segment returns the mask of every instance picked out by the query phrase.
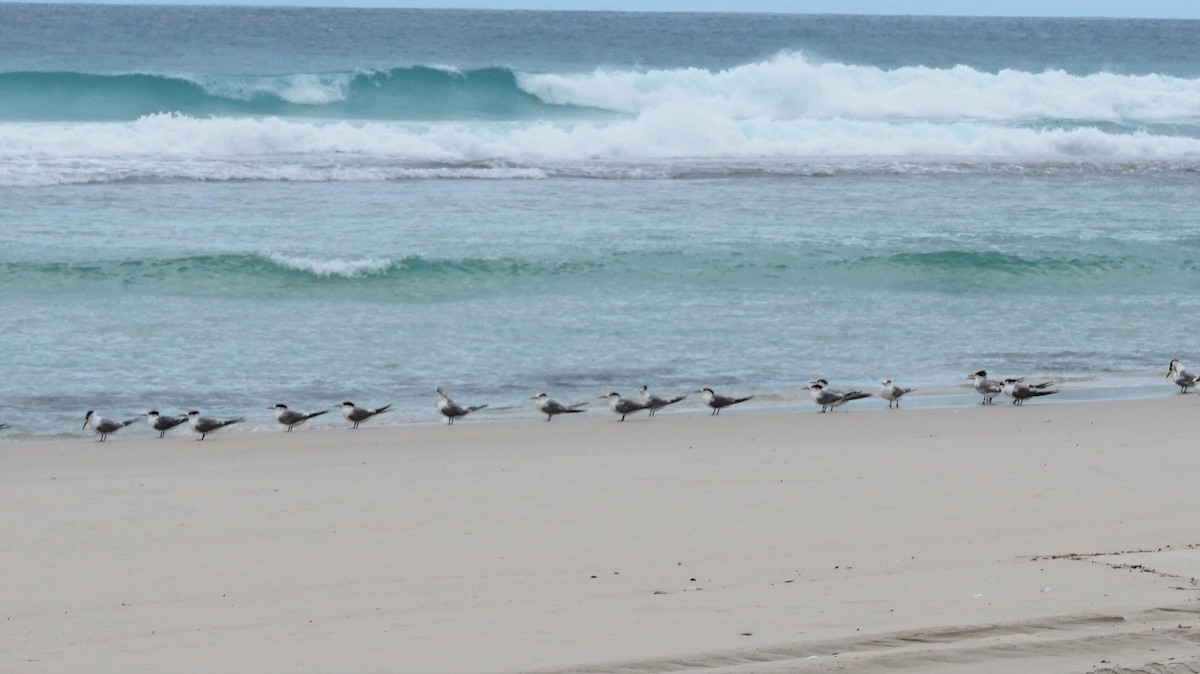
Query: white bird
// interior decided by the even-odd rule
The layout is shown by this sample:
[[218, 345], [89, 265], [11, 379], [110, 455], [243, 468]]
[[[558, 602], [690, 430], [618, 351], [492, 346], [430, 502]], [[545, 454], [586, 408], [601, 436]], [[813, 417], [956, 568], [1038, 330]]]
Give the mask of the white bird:
[[340, 408], [344, 417], [349, 421], [353, 423], [352, 429], [357, 429], [360, 423], [373, 416], [387, 411], [391, 408], [391, 404], [381, 407], [372, 409], [358, 407], [352, 402], [347, 401], [340, 404], [337, 408]]
[[172, 416], [161, 416], [157, 410], [152, 410], [141, 416], [147, 416], [148, 425], [154, 430], [159, 431], [159, 438], [163, 438], [166, 432], [187, 421], [187, 416], [183, 414]]
[[881, 381], [881, 397], [889, 401], [889, 409], [892, 408], [894, 402], [895, 408], [899, 408], [900, 399], [905, 395], [916, 390], [916, 388], [906, 388], [897, 386], [889, 379]]
[[620, 421], [624, 421], [626, 416], [641, 410], [647, 409], [647, 405], [643, 403], [622, 398], [616, 391], [598, 397], [601, 399], [607, 399], [610, 407], [614, 413], [622, 415]]
[[206, 417], [202, 417], [198, 411], [188, 411], [186, 416], [190, 427], [201, 436], [198, 440], [204, 440], [207, 434], [214, 432], [224, 427], [245, 421], [243, 417], [224, 420], [220, 420]]
[[649, 411], [649, 416], [653, 417], [658, 410], [669, 405], [674, 404], [686, 398], [686, 395], [675, 396], [668, 398], [664, 398], [651, 394], [647, 386], [643, 385], [639, 390], [641, 400], [646, 406]]
[[136, 417], [123, 421], [113, 421], [103, 418], [90, 409], [86, 414], [82, 429], [86, 429], [90, 425], [94, 433], [100, 435], [100, 442], [104, 442], [107, 436], [137, 421], [140, 417]]
[[753, 395], [738, 398], [716, 394], [711, 388], [703, 388], [696, 391], [701, 394], [705, 404], [713, 410], [711, 415], [719, 415], [721, 409], [752, 399]]
[[302, 424], [310, 419], [327, 413], [330, 410], [322, 410], [311, 413], [305, 413], [291, 410], [284, 404], [280, 403], [265, 409], [275, 411], [275, 415], [278, 422], [286, 426], [286, 432], [291, 432], [294, 427]]
[[1188, 388], [1196, 387], [1198, 378], [1196, 374], [1188, 372], [1177, 359], [1173, 359], [1170, 363], [1168, 372], [1166, 376], [1170, 378], [1174, 375], [1173, 380], [1176, 385], [1180, 386], [1182, 393], [1186, 393]]
[[871, 394], [856, 390], [845, 392], [829, 389], [827, 380], [822, 379], [810, 382], [809, 388], [812, 399], [822, 407], [821, 412], [832, 411], [837, 407], [848, 402], [866, 398], [871, 396]]
[[1012, 404], [1021, 406], [1025, 400], [1030, 398], [1058, 393], [1058, 389], [1052, 389], [1056, 382], [1050, 381], [1033, 384], [1026, 384], [1022, 383], [1023, 378], [1009, 378], [1004, 380], [1002, 388], [1004, 394], [1013, 398]]
[[587, 404], [586, 402], [569, 405], [564, 405], [549, 398], [547, 394], [543, 392], [531, 398], [539, 410], [543, 413], [547, 415], [546, 421], [551, 421], [553, 416], [561, 414], [579, 413], [587, 411], [579, 408]]
[[447, 417], [448, 425], [453, 425], [456, 419], [463, 417], [472, 412], [488, 407], [488, 404], [472, 406], [461, 406], [454, 402], [445, 392], [440, 386], [436, 391], [439, 397], [438, 407], [440, 412]]
[[983, 369], [965, 377], [974, 380], [974, 389], [983, 396], [982, 404], [986, 405], [993, 404], [992, 399], [1003, 390], [1003, 385], [999, 382], [987, 378], [987, 373]]

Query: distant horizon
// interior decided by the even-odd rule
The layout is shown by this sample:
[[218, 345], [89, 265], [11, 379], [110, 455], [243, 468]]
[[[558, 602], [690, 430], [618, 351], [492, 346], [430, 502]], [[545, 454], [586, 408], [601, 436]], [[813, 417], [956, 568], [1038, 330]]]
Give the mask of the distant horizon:
[[716, 0], [603, 0], [589, 3], [583, 8], [566, 0], [427, 0], [412, 2], [401, 0], [228, 0], [215, 2], [208, 0], [46, 0], [40, 2], [24, 2], [20, 0], [0, 0], [0, 4], [53, 4], [161, 6], [311, 7], [316, 8], [413, 9], [532, 11], [696, 12], [703, 13], [830, 14], [850, 15], [1063, 18], [1160, 19], [1191, 20], [1200, 18], [1200, 3], [1187, 0], [1094, 0], [1087, 2], [1071, 0], [982, 0], [965, 4], [956, 0], [911, 0], [907, 2], [890, 2], [886, 0]]

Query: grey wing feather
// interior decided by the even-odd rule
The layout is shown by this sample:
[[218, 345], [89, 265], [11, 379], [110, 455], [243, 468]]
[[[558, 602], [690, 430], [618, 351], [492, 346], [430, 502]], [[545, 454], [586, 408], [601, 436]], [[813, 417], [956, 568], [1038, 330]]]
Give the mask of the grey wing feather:
[[153, 427], [156, 430], [164, 431], [169, 430], [187, 421], [186, 417], [177, 417], [179, 416], [169, 417], [159, 416]]
[[290, 425], [298, 423], [308, 418], [306, 415], [300, 412], [291, 410], [286, 410], [278, 416], [278, 420], [281, 424]]
[[648, 405], [638, 402], [622, 399], [617, 404], [615, 407], [615, 411], [622, 414], [626, 414], [638, 411], [643, 409], [647, 409]]

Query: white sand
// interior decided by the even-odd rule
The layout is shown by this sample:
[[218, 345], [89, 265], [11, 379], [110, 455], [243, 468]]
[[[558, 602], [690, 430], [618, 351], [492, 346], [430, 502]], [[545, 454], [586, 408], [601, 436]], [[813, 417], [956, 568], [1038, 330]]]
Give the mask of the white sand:
[[447, 426], [274, 433], [218, 433], [199, 443], [187, 432], [162, 440], [125, 432], [100, 445], [91, 438], [2, 444], [0, 672], [446, 673], [463, 672], [720, 672], [869, 671], [902, 666], [919, 672], [1050, 671], [1200, 671], [1200, 395], [1155, 400], [959, 409], [769, 414], [732, 409], [717, 417], [671, 413], [619, 423], [604, 409], [544, 424], [531, 408], [529, 418], [500, 422], [472, 418]]

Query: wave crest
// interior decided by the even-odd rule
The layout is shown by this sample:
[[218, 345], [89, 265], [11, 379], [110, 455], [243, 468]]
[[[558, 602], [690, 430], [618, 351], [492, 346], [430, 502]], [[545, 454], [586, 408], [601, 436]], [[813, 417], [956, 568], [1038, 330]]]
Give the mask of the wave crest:
[[962, 65], [947, 69], [908, 67], [887, 70], [872, 66], [817, 62], [800, 53], [783, 53], [772, 59], [713, 72], [697, 68], [640, 71], [601, 69], [585, 74], [521, 74], [516, 79], [522, 89], [549, 103], [641, 114], [664, 108], [675, 110], [703, 110], [733, 119], [971, 120], [1016, 121], [1039, 120], [1111, 121], [1131, 119], [1153, 121], [1200, 118], [1200, 80], [1157, 75], [1136, 76], [1101, 73], [1079, 76], [1056, 70], [1034, 73], [1012, 70], [987, 73]]
[[194, 180], [362, 181], [438, 178], [523, 179], [554, 175], [626, 179], [751, 172], [809, 175], [834, 162], [833, 172], [890, 162], [920, 171], [1008, 162], [1033, 167], [1061, 162], [1158, 162], [1192, 172], [1200, 161], [1200, 80], [1154, 75], [983, 72], [963, 66], [947, 69], [912, 67], [892, 69], [821, 62], [787, 52], [772, 59], [720, 71], [689, 68], [666, 70], [599, 70], [582, 74], [520, 73], [500, 67], [461, 71], [441, 65], [345, 73], [203, 78], [67, 73], [0, 73], [0, 118], [38, 120], [0, 122], [0, 186], [31, 186], [123, 181]]
[[699, 256], [684, 250], [610, 251], [561, 259], [534, 256], [446, 257], [419, 255], [344, 257], [274, 251], [245, 254], [219, 254], [72, 262], [0, 262], [0, 281], [15, 288], [25, 283], [32, 288], [110, 284], [123, 288], [178, 284], [197, 289], [211, 286], [227, 292], [231, 279], [247, 284], [309, 283], [317, 285], [352, 283], [416, 292], [442, 286], [460, 284], [496, 289], [506, 286], [531, 287], [530, 280], [554, 279], [555, 283], [593, 283], [633, 269], [647, 269], [652, 282], [693, 282], [716, 275], [725, 280], [737, 278], [746, 283], [820, 283], [838, 286], [871, 286], [881, 283], [895, 287], [927, 288], [932, 284], [954, 287], [975, 285], [1036, 288], [1052, 277], [1060, 286], [1134, 288], [1152, 275], [1193, 279], [1200, 266], [1188, 250], [1170, 244], [1101, 243], [1092, 251], [1055, 250], [1013, 253], [984, 250], [934, 248], [887, 254], [858, 245], [786, 254], [767, 248], [734, 255], [716, 252]]
[[635, 115], [703, 110], [710, 115], [733, 120], [762, 120], [953, 121], [982, 120], [1022, 124], [1031, 120], [1062, 120], [1067, 123], [1196, 121], [1200, 116], [1200, 79], [1162, 75], [1070, 74], [1060, 70], [983, 72], [964, 65], [951, 68], [903, 67], [892, 69], [816, 60], [795, 52], [785, 52], [769, 59], [716, 71], [699, 68], [649, 69], [600, 68], [588, 73], [528, 73], [501, 67], [460, 70], [447, 66], [407, 66], [378, 70], [248, 76], [242, 75], [98, 74], [75, 72], [0, 72], [0, 119], [50, 121], [126, 121], [157, 113], [179, 113], [192, 116], [220, 115], [428, 121], [476, 119], [526, 121], [548, 118], [585, 118], [597, 111]]
[[327, 259], [280, 254], [275, 252], [263, 253], [264, 258], [284, 269], [301, 272], [323, 278], [338, 277], [353, 279], [366, 276], [386, 274], [394, 264], [391, 259], [383, 258], [348, 259], [339, 258]]
[[0, 119], [38, 121], [126, 121], [163, 112], [195, 116], [265, 116], [397, 120], [515, 119], [554, 116], [557, 108], [518, 88], [514, 71], [499, 67], [462, 71], [442, 66], [412, 66], [383, 70], [250, 76], [238, 75], [98, 74], [78, 72], [0, 72]]

